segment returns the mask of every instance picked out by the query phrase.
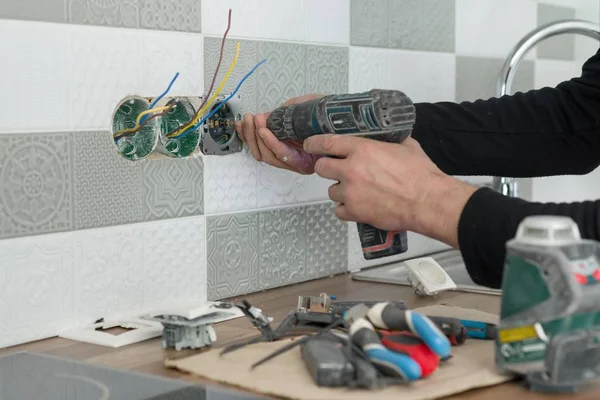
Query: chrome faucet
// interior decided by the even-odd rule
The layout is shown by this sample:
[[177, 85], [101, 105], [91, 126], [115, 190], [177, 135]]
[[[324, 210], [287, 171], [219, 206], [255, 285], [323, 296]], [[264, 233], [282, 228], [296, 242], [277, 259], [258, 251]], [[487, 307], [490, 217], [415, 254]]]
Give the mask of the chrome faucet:
[[[540, 42], [551, 37], [563, 34], [581, 34], [600, 41], [600, 25], [591, 22], [580, 20], [562, 20], [543, 25], [534, 30], [524, 37], [511, 51], [505, 61], [497, 82], [496, 93], [496, 98], [510, 93], [511, 86], [518, 66], [523, 57], [527, 54], [529, 50]], [[505, 177], [494, 177], [492, 185], [493, 189], [509, 197], [518, 197], [518, 187], [516, 179]]]

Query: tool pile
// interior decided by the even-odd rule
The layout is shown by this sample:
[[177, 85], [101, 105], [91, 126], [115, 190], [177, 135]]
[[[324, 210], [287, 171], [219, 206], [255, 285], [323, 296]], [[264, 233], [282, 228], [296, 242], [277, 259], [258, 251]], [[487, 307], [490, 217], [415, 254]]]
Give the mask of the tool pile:
[[236, 305], [262, 334], [245, 342], [226, 347], [220, 354], [223, 355], [255, 343], [271, 342], [290, 337], [301, 337], [253, 364], [251, 368], [255, 368], [297, 346], [301, 346], [302, 358], [316, 385], [324, 387], [345, 387], [371, 389], [378, 389], [391, 384], [404, 384], [425, 378], [434, 373], [440, 364], [450, 359], [452, 346], [460, 346], [468, 339], [496, 340], [496, 326], [488, 323], [425, 315], [409, 310], [403, 301], [391, 302], [359, 301], [351, 302], [334, 302], [332, 296], [323, 293], [319, 296], [300, 296], [297, 308], [286, 317], [276, 329], [271, 327], [271, 319], [246, 301]]

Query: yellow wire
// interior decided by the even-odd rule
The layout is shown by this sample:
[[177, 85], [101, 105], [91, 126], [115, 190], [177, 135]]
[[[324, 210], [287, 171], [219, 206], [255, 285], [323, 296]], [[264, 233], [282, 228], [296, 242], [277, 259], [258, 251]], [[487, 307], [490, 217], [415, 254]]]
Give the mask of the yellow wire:
[[184, 132], [192, 126], [197, 123], [200, 118], [203, 114], [212, 104], [216, 98], [222, 90], [226, 83], [237, 62], [238, 57], [240, 48], [240, 43], [238, 42], [236, 47], [236, 51], [233, 60], [220, 85], [216, 90], [214, 94], [211, 98], [200, 110], [197, 115], [192, 121], [187, 124], [182, 128], [168, 136], [172, 137], [176, 136], [179, 132]]
[[170, 106], [165, 106], [167, 107], [163, 107], [155, 108], [144, 111], [137, 116], [135, 126], [132, 128], [123, 130], [118, 132], [113, 135], [116, 136], [114, 137], [119, 136], [136, 131], [140, 124], [141, 118], [146, 115], [159, 111], [164, 111], [170, 108]]

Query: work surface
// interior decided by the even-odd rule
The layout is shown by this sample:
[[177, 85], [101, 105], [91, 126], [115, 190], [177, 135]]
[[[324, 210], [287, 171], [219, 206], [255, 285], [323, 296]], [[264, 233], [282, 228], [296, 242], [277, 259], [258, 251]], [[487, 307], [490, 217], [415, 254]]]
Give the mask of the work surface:
[[[276, 325], [297, 303], [297, 295], [317, 295], [323, 292], [337, 296], [337, 300], [403, 300], [412, 308], [443, 303], [493, 313], [498, 313], [501, 298], [496, 296], [455, 292], [445, 292], [434, 298], [418, 298], [409, 287], [394, 285], [352, 281], [350, 275], [345, 275], [272, 290], [244, 297], [269, 315], [274, 317]], [[114, 349], [57, 338], [53, 338], [28, 344], [0, 350], [0, 354], [16, 351], [29, 351], [50, 354], [60, 357], [86, 361], [90, 363], [154, 374], [190, 381], [204, 382], [202, 380], [165, 368], [163, 364], [165, 356], [173, 353], [162, 350], [159, 338], [118, 349]], [[526, 400], [543, 399], [548, 397], [530, 392], [516, 382], [512, 382], [489, 388], [476, 390], [447, 398], [450, 399], [474, 399], [484, 398], [488, 400], [503, 399], [511, 397]], [[244, 317], [215, 326], [219, 347], [246, 337], [253, 336], [258, 333]], [[599, 398], [600, 384], [595, 387], [576, 395], [551, 396], [555, 399], [591, 400]]]

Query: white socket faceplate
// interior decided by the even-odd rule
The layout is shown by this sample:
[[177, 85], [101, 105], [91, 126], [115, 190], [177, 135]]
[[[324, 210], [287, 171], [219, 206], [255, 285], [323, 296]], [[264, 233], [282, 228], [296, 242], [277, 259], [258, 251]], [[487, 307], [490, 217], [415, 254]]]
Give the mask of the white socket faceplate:
[[431, 296], [436, 295], [441, 291], [456, 290], [456, 285], [443, 268], [431, 257], [424, 257], [403, 261], [410, 271], [408, 279], [417, 294]]

